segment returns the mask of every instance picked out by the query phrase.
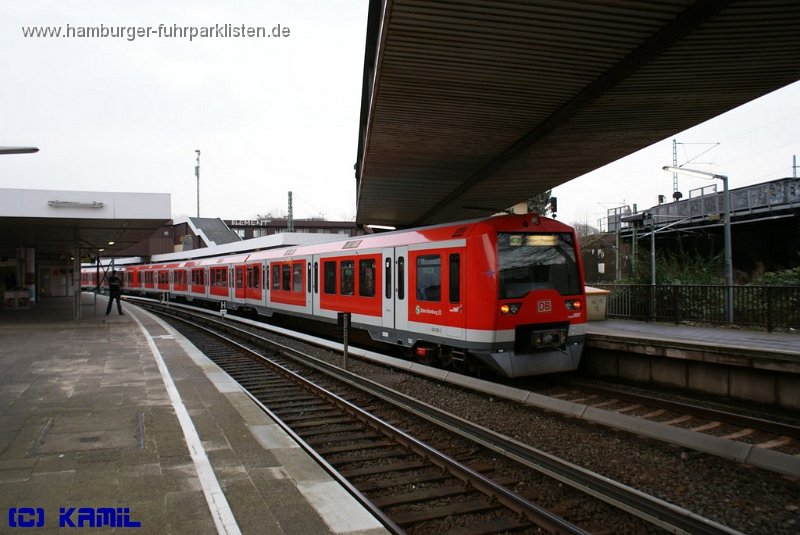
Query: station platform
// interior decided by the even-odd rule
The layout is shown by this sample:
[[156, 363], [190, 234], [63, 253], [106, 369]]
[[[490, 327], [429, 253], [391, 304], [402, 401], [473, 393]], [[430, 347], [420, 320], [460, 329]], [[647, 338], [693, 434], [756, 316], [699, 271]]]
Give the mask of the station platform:
[[60, 533], [59, 525], [69, 528], [131, 527], [138, 533], [171, 534], [251, 533], [290, 534], [327, 533], [361, 535], [387, 533], [383, 527], [262, 411], [221, 370], [171, 328], [153, 316], [123, 301], [124, 315], [105, 315], [106, 298], [82, 295], [82, 320], [72, 321], [72, 298], [50, 298], [25, 310], [0, 310], [0, 511], [0, 533], [26, 527], [37, 527], [36, 533]]
[[725, 327], [705, 327], [611, 319], [587, 323], [586, 349], [581, 367], [594, 376], [614, 376], [639, 382], [651, 382], [661, 385], [688, 389], [731, 398], [747, 400], [793, 409], [800, 409], [800, 334], [755, 331]]
[[723, 327], [703, 327], [639, 321], [609, 319], [607, 320], [588, 323], [588, 333], [594, 337], [639, 338], [645, 340], [659, 340], [720, 347], [728, 347], [762, 352], [766, 356], [771, 354], [795, 357], [800, 363], [800, 333], [785, 333], [758, 331]]
[[729, 364], [800, 373], [800, 334], [757, 331], [723, 327], [706, 327], [612, 319], [587, 323], [587, 346], [605, 349], [616, 349], [668, 357], [706, 360], [710, 362], [720, 361]]

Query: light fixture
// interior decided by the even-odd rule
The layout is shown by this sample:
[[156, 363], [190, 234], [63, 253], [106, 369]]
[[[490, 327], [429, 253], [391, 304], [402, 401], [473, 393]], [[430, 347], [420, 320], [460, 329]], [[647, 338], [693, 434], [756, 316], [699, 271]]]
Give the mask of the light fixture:
[[35, 153], [40, 150], [36, 147], [16, 147], [4, 146], [0, 148], [0, 154], [20, 154]]
[[109, 246], [113, 246], [115, 243], [115, 241], [109, 241], [108, 244]]
[[98, 209], [104, 207], [104, 203], [96, 201], [89, 202], [67, 201], [53, 200], [48, 202], [48, 206], [56, 208], [91, 208]]

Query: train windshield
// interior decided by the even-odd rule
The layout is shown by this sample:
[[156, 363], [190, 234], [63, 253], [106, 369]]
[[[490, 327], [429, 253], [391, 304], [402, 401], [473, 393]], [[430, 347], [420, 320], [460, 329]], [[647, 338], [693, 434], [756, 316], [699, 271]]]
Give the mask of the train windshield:
[[567, 233], [497, 233], [499, 269], [499, 298], [503, 299], [523, 297], [533, 290], [542, 289], [553, 289], [564, 295], [576, 295], [582, 292], [574, 242], [572, 235]]

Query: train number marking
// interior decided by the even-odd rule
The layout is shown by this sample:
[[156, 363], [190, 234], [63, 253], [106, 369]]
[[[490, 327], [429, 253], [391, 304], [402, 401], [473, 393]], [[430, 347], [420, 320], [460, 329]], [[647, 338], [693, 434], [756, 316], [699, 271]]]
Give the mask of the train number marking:
[[552, 301], [548, 300], [540, 300], [538, 301], [537, 302], [537, 309], [539, 313], [552, 312]]

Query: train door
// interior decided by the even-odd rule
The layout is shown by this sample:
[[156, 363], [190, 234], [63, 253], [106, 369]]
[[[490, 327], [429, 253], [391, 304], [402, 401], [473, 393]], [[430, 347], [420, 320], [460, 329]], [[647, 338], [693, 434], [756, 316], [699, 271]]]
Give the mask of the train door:
[[382, 327], [389, 329], [393, 329], [395, 320], [395, 272], [394, 266], [395, 260], [395, 249], [392, 247], [382, 249], [383, 265], [383, 279], [382, 300], [383, 304], [382, 321]]
[[306, 312], [313, 314], [313, 260], [311, 256], [303, 257], [306, 267], [306, 272], [304, 284], [304, 289], [306, 297], [305, 302], [305, 306]]
[[464, 259], [465, 248], [447, 250], [443, 260], [447, 265], [447, 289], [443, 289], [442, 296], [447, 306], [446, 313], [449, 320], [447, 330], [448, 336], [461, 339], [465, 339], [465, 326], [466, 322], [463, 305], [463, 293], [462, 282], [464, 279], [465, 257]]
[[246, 296], [245, 279], [245, 275], [246, 267], [243, 265], [234, 266], [234, 298], [244, 301]]
[[393, 328], [404, 332], [408, 327], [408, 297], [407, 293], [408, 279], [408, 246], [392, 248], [383, 249], [384, 265], [384, 285], [383, 292], [384, 298], [382, 326], [388, 328]]

